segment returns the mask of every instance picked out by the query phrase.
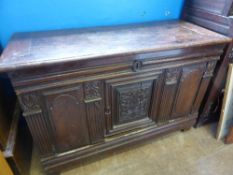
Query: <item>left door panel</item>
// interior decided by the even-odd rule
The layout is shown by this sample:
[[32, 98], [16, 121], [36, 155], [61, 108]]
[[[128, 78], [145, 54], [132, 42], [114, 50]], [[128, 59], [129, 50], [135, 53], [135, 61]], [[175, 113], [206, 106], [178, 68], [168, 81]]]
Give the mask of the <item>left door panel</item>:
[[43, 93], [46, 103], [47, 112], [52, 125], [54, 139], [55, 145], [57, 152], [62, 152], [74, 149], [90, 144], [90, 141], [88, 129], [88, 125], [86, 115], [86, 110], [84, 102], [83, 86], [80, 84], [73, 87], [68, 87], [47, 91]]

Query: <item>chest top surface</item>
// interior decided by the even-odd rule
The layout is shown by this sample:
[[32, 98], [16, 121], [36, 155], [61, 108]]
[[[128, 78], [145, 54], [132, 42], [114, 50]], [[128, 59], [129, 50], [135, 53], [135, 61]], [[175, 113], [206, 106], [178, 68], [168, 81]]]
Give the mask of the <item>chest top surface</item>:
[[21, 33], [15, 34], [4, 51], [0, 59], [0, 71], [9, 71], [24, 68], [29, 68], [33, 66], [50, 65], [56, 63], [60, 63], [78, 60], [82, 60], [96, 58], [106, 56], [117, 56], [134, 54], [152, 51], [160, 51], [183, 48], [227, 43], [231, 41], [229, 38], [206, 29], [190, 23], [182, 21], [171, 21], [165, 22], [148, 23], [123, 26], [109, 27], [82, 29], [77, 29], [54, 31], [41, 32]]

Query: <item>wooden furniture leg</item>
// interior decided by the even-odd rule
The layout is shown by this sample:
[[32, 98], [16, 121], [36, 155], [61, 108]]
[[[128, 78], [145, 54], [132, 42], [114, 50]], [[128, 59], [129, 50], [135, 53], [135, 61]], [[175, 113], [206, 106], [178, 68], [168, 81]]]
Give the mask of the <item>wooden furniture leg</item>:
[[181, 132], [185, 132], [190, 130], [192, 127], [189, 127], [181, 129]]
[[227, 137], [226, 138], [226, 142], [225, 140], [226, 144], [229, 144], [233, 143], [233, 127], [232, 127]]

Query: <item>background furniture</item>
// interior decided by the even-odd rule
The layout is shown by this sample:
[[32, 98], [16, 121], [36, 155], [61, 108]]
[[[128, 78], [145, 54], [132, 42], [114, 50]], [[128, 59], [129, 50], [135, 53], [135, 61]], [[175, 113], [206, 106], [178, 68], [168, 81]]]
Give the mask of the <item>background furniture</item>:
[[46, 172], [52, 174], [57, 173], [85, 158], [111, 150], [125, 145], [129, 145], [142, 140], [176, 130], [184, 130], [193, 126], [197, 118], [199, 108], [214, 71], [216, 63], [219, 59], [230, 39], [221, 35], [184, 21], [174, 21], [172, 22], [165, 22], [113, 27], [29, 33], [15, 35], [2, 55], [0, 62], [0, 71], [8, 72], [19, 100], [22, 109], [35, 142], [39, 149], [42, 163]]
[[13, 175], [13, 173], [10, 168], [4, 157], [2, 152], [0, 150], [0, 168], [1, 166], [0, 170], [0, 174], [5, 175]]
[[226, 143], [228, 144], [232, 144], [233, 142], [233, 127], [232, 127], [226, 139]]
[[[186, 0], [185, 2], [183, 14], [183, 19], [223, 34], [228, 36], [233, 37], [233, 18], [229, 16], [233, 15], [233, 0]], [[205, 123], [219, 119], [221, 108], [221, 104], [223, 96], [222, 95], [226, 79], [228, 65], [231, 60], [232, 62], [233, 56], [232, 49], [232, 45], [231, 43], [225, 51], [217, 65], [214, 75], [214, 78], [209, 87], [202, 104], [198, 121], [196, 125], [199, 126]]]
[[14, 111], [16, 98], [11, 85], [9, 79], [6, 74], [1, 74], [0, 77], [0, 149], [3, 150], [7, 147], [7, 142], [13, 118], [13, 113]]
[[227, 77], [224, 94], [222, 105], [222, 107], [220, 117], [218, 124], [216, 135], [217, 140], [221, 140], [225, 138], [228, 134], [233, 124], [233, 107], [232, 109], [233, 103], [233, 68], [233, 64], [229, 64], [228, 73], [227, 72]]
[[[1, 77], [0, 82], [1, 86], [0, 87], [0, 150], [1, 150], [5, 149], [8, 135], [9, 135], [10, 125], [12, 119], [12, 115], [10, 115], [10, 111], [8, 110], [7, 106], [11, 106], [10, 104], [5, 101], [7, 99], [5, 93], [4, 95], [5, 86], [5, 82]], [[2, 52], [1, 44], [0, 47], [0, 56]]]
[[21, 115], [21, 111], [19, 105], [20, 104], [16, 104], [14, 111], [13, 117], [7, 141], [6, 149], [5, 147], [4, 152], [4, 156], [11, 168], [14, 173], [14, 175], [29, 175], [31, 162], [32, 148], [32, 141], [30, 133], [27, 126], [26, 127], [24, 120], [23, 121], [20, 117]]
[[[6, 74], [0, 74], [0, 149], [3, 150], [6, 148], [12, 120], [13, 113], [15, 105], [15, 101], [16, 97], [15, 96], [14, 91], [10, 83], [10, 81]], [[0, 56], [2, 52], [0, 45]]]
[[[16, 101], [16, 97], [15, 95], [9, 79], [6, 74], [1, 74], [0, 77], [0, 148], [1, 154], [7, 162], [10, 167], [12, 172], [16, 175], [29, 175], [31, 157], [32, 147], [32, 141], [30, 133], [24, 119], [20, 117], [21, 113], [20, 107]], [[2, 173], [0, 169], [0, 174], [4, 174], [8, 172]]]

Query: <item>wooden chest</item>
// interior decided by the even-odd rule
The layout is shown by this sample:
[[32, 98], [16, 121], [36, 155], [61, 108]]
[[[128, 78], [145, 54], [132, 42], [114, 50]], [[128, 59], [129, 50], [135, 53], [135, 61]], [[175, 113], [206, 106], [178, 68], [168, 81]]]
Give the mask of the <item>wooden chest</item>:
[[126, 145], [133, 144], [138, 141], [176, 130], [188, 129], [195, 123], [201, 103], [214, 71], [216, 63], [230, 39], [226, 37], [186, 22], [180, 21], [167, 22], [89, 29], [26, 33], [16, 34], [9, 43], [0, 60], [0, 70], [8, 73], [17, 94], [26, 119], [34, 140], [40, 151], [42, 163], [47, 173], [59, 173], [69, 166], [85, 158]]

